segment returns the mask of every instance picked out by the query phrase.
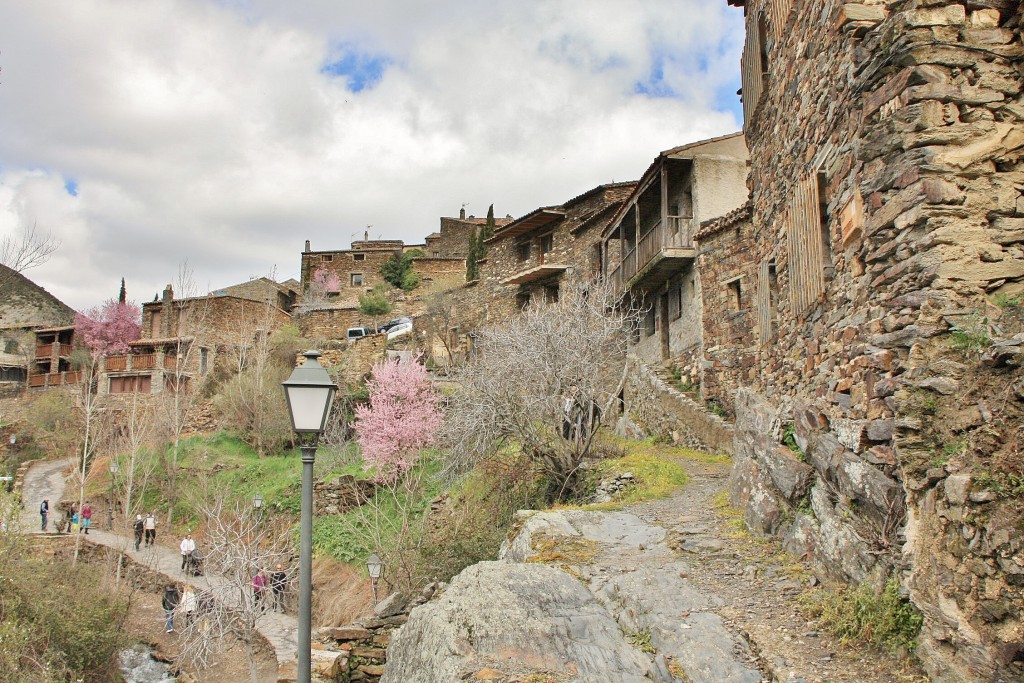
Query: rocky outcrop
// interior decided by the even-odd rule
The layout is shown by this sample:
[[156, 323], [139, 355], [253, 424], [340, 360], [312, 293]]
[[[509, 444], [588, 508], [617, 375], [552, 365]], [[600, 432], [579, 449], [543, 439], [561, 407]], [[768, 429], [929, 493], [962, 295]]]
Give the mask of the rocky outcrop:
[[493, 674], [502, 680], [521, 680], [531, 673], [564, 676], [581, 683], [634, 682], [689, 680], [698, 683], [758, 683], [763, 676], [752, 664], [746, 641], [730, 632], [715, 610], [723, 605], [717, 597], [696, 590], [684, 577], [688, 568], [666, 544], [666, 531], [629, 514], [563, 510], [521, 514], [521, 528], [501, 552], [502, 561], [476, 564], [455, 578], [442, 597], [412, 611], [407, 624], [395, 634], [389, 651], [384, 683], [442, 683]]

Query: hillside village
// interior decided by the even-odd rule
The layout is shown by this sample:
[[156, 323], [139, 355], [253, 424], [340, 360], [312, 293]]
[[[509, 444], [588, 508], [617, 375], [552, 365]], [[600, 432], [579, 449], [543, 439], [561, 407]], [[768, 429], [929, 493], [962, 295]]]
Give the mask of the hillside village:
[[[478, 332], [516, 317], [527, 306], [558, 302], [566, 288], [598, 281], [637, 303], [645, 314], [630, 345], [629, 368], [610, 426], [731, 456], [729, 495], [750, 534], [774, 538], [820, 580], [882, 587], [892, 580], [923, 620], [915, 652], [931, 681], [1024, 681], [1024, 304], [1024, 11], [1017, 0], [904, 0], [808, 3], [797, 0], [727, 0], [747, 21], [742, 68], [743, 131], [658, 151], [639, 180], [601, 185], [515, 218], [447, 217], [417, 245], [387, 239], [297, 247], [301, 281], [261, 278], [204, 293], [175, 291], [173, 283], [141, 309], [141, 335], [126, 352], [103, 358], [94, 391], [105, 397], [201, 392], [207, 379], [226, 372], [242, 350], [291, 325], [347, 383], [357, 383], [387, 354], [422, 356], [437, 378], [473, 357]], [[0, 411], [4, 439], [20, 430], [37, 396], [78, 385], [74, 312], [25, 277], [7, 277], [0, 306]], [[383, 681], [430, 680], [414, 672], [444, 669], [429, 653], [402, 652], [408, 636], [398, 636]], [[385, 332], [350, 340], [347, 330], [409, 316], [413, 332], [390, 340]], [[406, 259], [416, 286], [383, 288], [382, 266]], [[388, 314], [367, 314], [359, 299], [387, 289]], [[406, 631], [426, 640], [447, 617], [417, 623], [415, 609]], [[197, 410], [188, 429], [203, 433], [217, 427], [213, 409]]]

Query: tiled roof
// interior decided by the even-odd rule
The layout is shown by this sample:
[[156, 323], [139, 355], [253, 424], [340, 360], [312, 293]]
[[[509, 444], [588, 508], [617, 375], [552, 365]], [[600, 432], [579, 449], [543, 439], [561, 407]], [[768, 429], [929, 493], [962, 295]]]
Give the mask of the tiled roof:
[[749, 200], [741, 206], [720, 217], [708, 220], [703, 222], [699, 231], [694, 235], [694, 239], [700, 239], [730, 227], [743, 220], [752, 216], [752, 204]]

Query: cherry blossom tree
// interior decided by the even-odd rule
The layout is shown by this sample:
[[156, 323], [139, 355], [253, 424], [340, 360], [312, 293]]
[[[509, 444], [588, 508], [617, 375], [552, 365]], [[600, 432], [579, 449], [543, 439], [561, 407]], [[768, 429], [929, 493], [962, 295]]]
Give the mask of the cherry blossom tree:
[[129, 351], [129, 343], [139, 338], [141, 334], [141, 308], [135, 303], [111, 299], [103, 304], [92, 308], [84, 312], [76, 312], [74, 322], [76, 333], [82, 341], [93, 358], [119, 353], [123, 353]]
[[386, 360], [373, 366], [372, 377], [367, 383], [369, 394], [369, 404], [356, 406], [354, 427], [367, 468], [376, 468], [380, 479], [387, 481], [397, 479], [414, 467], [422, 450], [433, 442], [434, 436], [442, 422], [440, 398], [430, 381], [425, 366], [417, 359], [405, 362]]
[[[103, 304], [82, 312], [76, 312], [74, 321], [76, 333], [88, 352], [79, 356], [82, 374], [81, 378], [82, 394], [81, 407], [84, 414], [85, 433], [80, 466], [79, 496], [78, 507], [80, 511], [85, 500], [85, 491], [90, 451], [93, 447], [92, 430], [97, 407], [97, 401], [93, 389], [100, 360], [107, 355], [126, 352], [129, 348], [129, 342], [139, 338], [141, 333], [141, 308], [133, 303], [111, 299]], [[77, 562], [80, 540], [77, 536], [72, 564]]]
[[301, 314], [326, 306], [329, 301], [329, 296], [333, 294], [337, 295], [341, 288], [340, 276], [335, 272], [324, 268], [320, 268], [315, 271], [307, 288], [303, 295], [302, 302], [296, 307], [296, 311]]

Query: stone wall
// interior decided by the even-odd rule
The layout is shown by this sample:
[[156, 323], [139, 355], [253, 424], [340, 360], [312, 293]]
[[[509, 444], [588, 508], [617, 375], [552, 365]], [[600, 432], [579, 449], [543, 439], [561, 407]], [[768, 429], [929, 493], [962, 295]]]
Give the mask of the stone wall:
[[[365, 241], [352, 243], [352, 248], [348, 250], [315, 251], [304, 251], [301, 255], [301, 280], [303, 292], [307, 288], [315, 273], [322, 269], [336, 274], [340, 281], [341, 293], [357, 290], [361, 292], [385, 280], [380, 276], [380, 267], [395, 254], [401, 254], [403, 242], [399, 241]], [[362, 275], [362, 283], [354, 284], [353, 275]]]
[[697, 271], [701, 280], [703, 343], [703, 356], [699, 371], [701, 395], [704, 400], [715, 401], [730, 417], [734, 417], [733, 396], [738, 387], [756, 385], [758, 381], [757, 346], [755, 334], [755, 302], [753, 286], [757, 278], [749, 252], [750, 245], [756, 241], [748, 205], [713, 221], [697, 235], [698, 244]]
[[448, 258], [441, 257], [435, 258], [429, 257], [415, 257], [412, 262], [414, 271], [420, 276], [422, 286], [438, 285], [445, 286], [455, 286], [465, 280], [466, 262], [464, 257]]
[[643, 365], [633, 362], [624, 391], [630, 417], [648, 433], [670, 439], [674, 443], [719, 453], [732, 453], [734, 446], [733, 428], [729, 423], [708, 411], [688, 396], [674, 388]]
[[[760, 398], [737, 399], [737, 457], [733, 490], [753, 528], [783, 535], [788, 546], [839, 579], [881, 581], [893, 568], [926, 618], [919, 651], [934, 680], [993, 680], [1020, 670], [1012, 661], [1024, 658], [1023, 549], [1008, 530], [1023, 523], [1022, 491], [1007, 484], [1024, 476], [1019, 455], [1010, 455], [1005, 441], [1019, 442], [1024, 418], [1016, 389], [993, 406], [990, 397], [1015, 386], [1019, 323], [1009, 319], [1007, 301], [1024, 289], [1024, 196], [1020, 20], [1019, 3], [1001, 0], [956, 3], [939, 1], [828, 2], [810, 12], [801, 3], [729, 0], [745, 7], [749, 36], [743, 66], [755, 242], [749, 251], [760, 325], [750, 322], [758, 344], [756, 380], [748, 384]], [[778, 446], [790, 432], [801, 455]], [[987, 362], [981, 355], [989, 347], [1004, 349]], [[760, 79], [762, 53], [768, 77]]]

